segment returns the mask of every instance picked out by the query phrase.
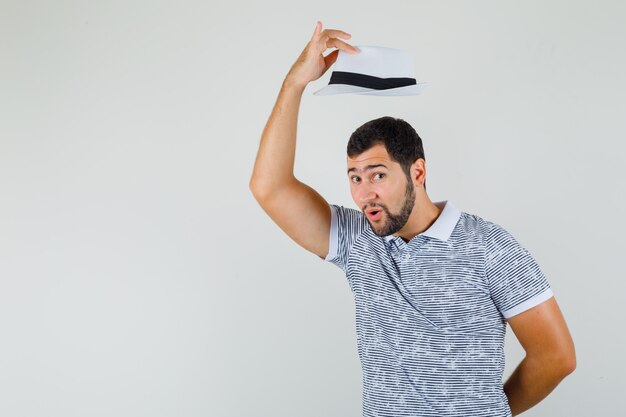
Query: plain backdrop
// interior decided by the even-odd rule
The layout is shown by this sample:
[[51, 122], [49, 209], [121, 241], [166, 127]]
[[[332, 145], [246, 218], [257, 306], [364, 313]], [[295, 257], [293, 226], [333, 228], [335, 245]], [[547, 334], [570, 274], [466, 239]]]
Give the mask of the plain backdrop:
[[[386, 115], [403, 118], [417, 130], [425, 145], [428, 191], [432, 201], [449, 200], [460, 209], [504, 226], [534, 255], [551, 284], [576, 343], [578, 367], [547, 399], [524, 415], [533, 416], [625, 415], [621, 403], [624, 386], [624, 208], [626, 28], [626, 3], [619, 1], [393, 1], [243, 2], [174, 1], [3, 1], [0, 7], [0, 416], [77, 416], [356, 417], [361, 415], [361, 372], [356, 347], [353, 298], [342, 270], [295, 245], [259, 207], [248, 188], [259, 140], [286, 73], [312, 35], [316, 22], [352, 33], [351, 45], [374, 45], [408, 50], [415, 58], [418, 80], [430, 83], [423, 95], [405, 97], [315, 96], [311, 93], [328, 83], [330, 71], [306, 88], [300, 109], [295, 175], [333, 203], [355, 208], [345, 173], [347, 137], [363, 122]], [[510, 329], [507, 333], [505, 379], [524, 356]]]

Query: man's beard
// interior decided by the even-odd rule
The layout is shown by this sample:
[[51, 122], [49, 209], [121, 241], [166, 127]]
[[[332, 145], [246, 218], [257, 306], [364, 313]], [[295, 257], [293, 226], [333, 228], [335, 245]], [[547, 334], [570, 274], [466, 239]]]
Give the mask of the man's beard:
[[381, 237], [391, 235], [401, 229], [406, 223], [414, 207], [415, 201], [415, 192], [412, 181], [407, 181], [407, 185], [405, 191], [405, 199], [399, 214], [393, 215], [385, 205], [376, 205], [384, 211], [386, 219], [385, 224], [379, 227], [374, 225], [368, 218], [372, 230], [376, 235]]

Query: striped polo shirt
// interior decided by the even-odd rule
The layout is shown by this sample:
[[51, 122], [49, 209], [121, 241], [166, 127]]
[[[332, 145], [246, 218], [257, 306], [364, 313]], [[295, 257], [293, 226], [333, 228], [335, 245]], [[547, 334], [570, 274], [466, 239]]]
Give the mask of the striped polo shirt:
[[553, 295], [549, 284], [533, 257], [502, 227], [475, 215], [461, 212], [448, 201], [434, 202], [442, 211], [431, 227], [407, 242], [396, 236], [380, 237], [374, 234], [362, 211], [331, 204], [331, 228], [329, 253], [325, 259], [341, 268], [345, 273], [355, 301], [356, 334], [363, 381], [362, 401], [364, 417], [395, 417], [408, 416], [509, 417], [511, 413], [503, 388], [505, 320], [548, 299]]

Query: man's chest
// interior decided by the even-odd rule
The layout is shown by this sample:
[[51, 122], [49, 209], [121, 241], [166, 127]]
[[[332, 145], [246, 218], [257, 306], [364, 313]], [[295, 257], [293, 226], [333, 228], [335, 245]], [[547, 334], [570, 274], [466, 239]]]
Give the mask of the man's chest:
[[436, 329], [440, 330], [469, 332], [483, 330], [498, 324], [502, 320], [492, 300], [488, 282], [485, 276], [484, 255], [480, 247], [466, 247], [460, 250], [453, 248], [434, 248], [426, 246], [374, 253], [366, 249], [349, 263], [348, 274], [358, 308], [367, 310], [370, 314], [374, 312], [390, 317], [414, 314]]

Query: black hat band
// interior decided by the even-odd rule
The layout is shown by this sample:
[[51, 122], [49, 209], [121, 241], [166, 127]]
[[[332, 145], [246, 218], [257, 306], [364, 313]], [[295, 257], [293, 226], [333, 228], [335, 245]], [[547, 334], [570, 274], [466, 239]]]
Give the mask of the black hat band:
[[334, 71], [331, 76], [329, 84], [345, 84], [368, 88], [378, 90], [383, 90], [408, 86], [417, 84], [415, 78], [381, 78], [373, 76], [357, 73], [338, 71]]

